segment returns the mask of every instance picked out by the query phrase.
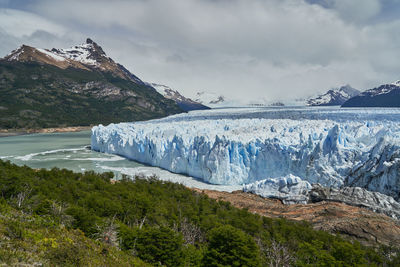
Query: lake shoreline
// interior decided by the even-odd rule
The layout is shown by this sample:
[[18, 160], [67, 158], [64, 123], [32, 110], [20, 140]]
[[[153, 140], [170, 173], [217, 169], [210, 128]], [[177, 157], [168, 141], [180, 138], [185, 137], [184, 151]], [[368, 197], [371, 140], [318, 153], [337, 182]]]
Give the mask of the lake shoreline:
[[12, 130], [4, 129], [0, 130], [0, 138], [3, 137], [15, 136], [42, 133], [58, 133], [73, 132], [77, 132], [89, 130], [93, 127], [91, 126], [72, 126], [68, 127], [58, 127], [52, 128], [32, 129], [26, 129]]

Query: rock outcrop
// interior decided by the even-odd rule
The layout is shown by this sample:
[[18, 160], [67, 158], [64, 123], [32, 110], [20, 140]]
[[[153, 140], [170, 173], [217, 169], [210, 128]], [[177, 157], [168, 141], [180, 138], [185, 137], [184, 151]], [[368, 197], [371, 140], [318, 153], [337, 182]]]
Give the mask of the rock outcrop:
[[309, 203], [314, 203], [323, 201], [344, 203], [348, 205], [360, 207], [367, 208], [375, 212], [382, 213], [396, 219], [400, 219], [400, 203], [396, 201], [390, 196], [385, 195], [378, 192], [372, 192], [362, 188], [358, 187], [344, 187], [339, 189], [333, 188], [324, 187], [319, 184], [314, 184], [309, 194]]

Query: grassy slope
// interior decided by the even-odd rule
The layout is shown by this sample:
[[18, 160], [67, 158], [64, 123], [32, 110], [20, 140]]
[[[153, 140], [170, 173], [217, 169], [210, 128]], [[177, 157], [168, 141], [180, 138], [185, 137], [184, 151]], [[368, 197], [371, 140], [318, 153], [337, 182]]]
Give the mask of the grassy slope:
[[121, 251], [114, 247], [86, 237], [83, 232], [78, 229], [68, 229], [51, 216], [30, 214], [13, 208], [3, 200], [0, 204], [0, 263], [8, 265], [33, 265], [37, 264], [41, 265], [62, 266], [146, 266], [148, 265], [139, 259]]
[[[0, 129], [25, 128], [41, 128], [99, 124], [100, 123], [106, 124], [114, 122], [144, 120], [161, 117], [171, 114], [182, 112], [173, 101], [165, 99], [159, 94], [145, 86], [111, 76], [107, 74], [76, 69], [69, 69], [63, 70], [53, 66], [33, 63], [20, 63], [0, 61]], [[75, 85], [82, 85], [92, 81], [100, 82], [106, 85], [116, 86], [125, 91], [129, 91], [137, 95], [117, 98], [109, 97], [93, 97], [97, 89], [93, 88], [82, 93], [74, 93], [69, 90]]]

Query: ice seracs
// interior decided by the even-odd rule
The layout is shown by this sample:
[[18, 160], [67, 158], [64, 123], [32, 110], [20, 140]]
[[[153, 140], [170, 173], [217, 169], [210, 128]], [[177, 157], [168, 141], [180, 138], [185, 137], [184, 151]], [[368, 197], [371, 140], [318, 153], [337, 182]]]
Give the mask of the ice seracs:
[[274, 198], [282, 200], [283, 203], [288, 204], [300, 203], [305, 204], [308, 202], [308, 194], [312, 187], [311, 184], [306, 181], [304, 181], [300, 178], [290, 174], [286, 177], [274, 178], [270, 178], [259, 181], [249, 184], [243, 186], [243, 192], [249, 192], [268, 198]]
[[398, 110], [334, 109], [266, 109], [262, 112], [254, 107], [248, 114], [244, 110], [212, 111], [205, 111], [173, 116], [163, 119], [145, 122], [112, 124], [106, 127], [101, 125], [92, 128], [91, 146], [93, 150], [121, 155], [131, 159], [177, 173], [186, 174], [214, 184], [236, 185], [252, 183], [264, 179], [284, 177], [294, 175], [311, 184], [319, 183], [325, 186], [356, 186], [383, 193], [398, 199], [400, 190], [400, 161], [395, 159], [400, 158], [400, 114]]

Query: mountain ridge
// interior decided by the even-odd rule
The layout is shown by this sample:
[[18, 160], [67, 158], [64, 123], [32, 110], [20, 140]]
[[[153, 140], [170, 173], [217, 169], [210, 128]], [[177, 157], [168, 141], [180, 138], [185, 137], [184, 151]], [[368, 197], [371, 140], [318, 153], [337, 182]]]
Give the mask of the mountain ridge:
[[182, 110], [186, 111], [197, 110], [203, 110], [210, 109], [209, 107], [184, 96], [178, 91], [173, 89], [170, 87], [162, 84], [152, 83], [148, 83], [148, 85], [152, 86], [159, 93], [168, 99], [174, 100]]
[[342, 104], [342, 107], [400, 107], [400, 81], [396, 81], [392, 83], [383, 84], [374, 88], [369, 89], [354, 97], [348, 100]]
[[324, 106], [341, 105], [349, 99], [361, 93], [360, 92], [360, 91], [354, 88], [349, 85], [346, 85], [339, 88], [334, 88], [329, 90], [324, 94], [318, 96], [314, 98], [308, 99], [306, 105], [309, 106]]
[[100, 46], [88, 38], [85, 43], [68, 49], [42, 49], [24, 45], [14, 50], [0, 61], [0, 92], [3, 97], [0, 100], [0, 129], [28, 129], [73, 126], [83, 126], [103, 123], [106, 124], [114, 122], [144, 120], [162, 117], [182, 112], [178, 105], [173, 101], [165, 98], [125, 68], [108, 57]]
[[56, 66], [63, 69], [70, 67], [80, 68], [86, 70], [98, 70], [110, 73], [118, 77], [129, 80], [136, 83], [144, 83], [139, 78], [134, 75], [122, 65], [114, 62], [114, 60], [107, 56], [103, 49], [95, 42], [88, 37], [85, 43], [71, 47], [72, 48], [62, 49], [52, 48], [51, 50], [32, 47], [27, 45], [23, 45], [9, 54], [4, 59], [8, 61], [30, 62], [32, 61]]

